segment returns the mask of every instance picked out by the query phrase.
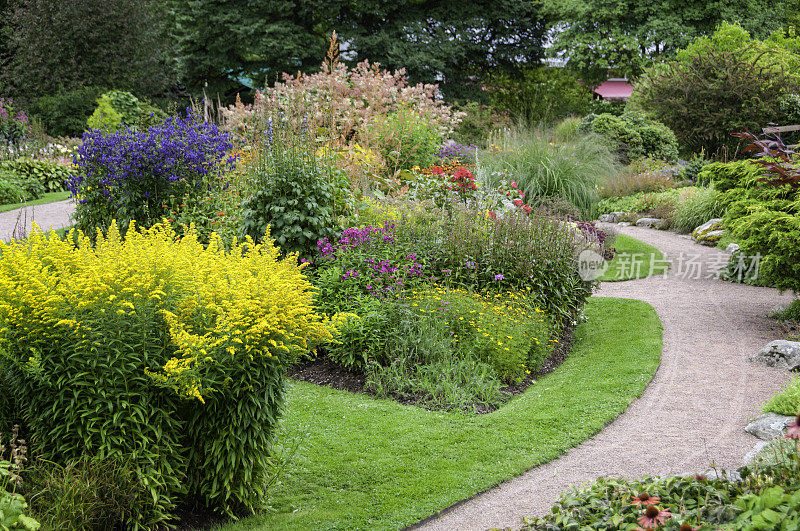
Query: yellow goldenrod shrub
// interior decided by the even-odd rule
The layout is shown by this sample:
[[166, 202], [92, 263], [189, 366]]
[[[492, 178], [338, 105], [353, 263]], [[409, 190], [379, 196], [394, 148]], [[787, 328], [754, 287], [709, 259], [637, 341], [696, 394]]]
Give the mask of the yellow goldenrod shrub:
[[8, 353], [1, 362], [19, 414], [45, 458], [60, 462], [86, 453], [99, 455], [130, 454], [154, 499], [152, 520], [141, 520], [138, 525], [155, 525], [183, 495], [198, 498], [208, 506], [221, 511], [258, 507], [263, 501], [263, 488], [271, 474], [270, 446], [282, 403], [285, 370], [297, 356], [332, 338], [333, 328], [314, 312], [312, 288], [292, 255], [283, 261], [271, 240], [261, 245], [236, 243], [226, 252], [215, 235], [207, 247], [199, 243], [193, 228], [181, 239], [170, 228], [159, 225], [144, 231], [129, 230], [123, 242], [114, 224], [105, 238], [98, 237], [95, 246], [80, 232], [63, 240], [36, 230], [28, 239], [0, 245], [0, 348]]

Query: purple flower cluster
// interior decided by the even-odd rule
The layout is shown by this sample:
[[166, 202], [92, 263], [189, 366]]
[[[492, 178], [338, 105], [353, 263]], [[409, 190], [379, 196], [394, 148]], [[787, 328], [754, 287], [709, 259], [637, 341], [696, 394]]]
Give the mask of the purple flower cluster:
[[317, 262], [323, 266], [337, 266], [343, 271], [339, 277], [340, 281], [358, 284], [365, 293], [380, 296], [384, 296], [401, 291], [406, 285], [409, 279], [421, 279], [423, 275], [423, 265], [417, 261], [417, 254], [405, 251], [397, 245], [393, 230], [395, 226], [394, 222], [386, 222], [381, 226], [370, 225], [363, 228], [348, 228], [333, 242], [327, 238], [319, 240], [317, 246], [322, 258]]
[[84, 133], [82, 145], [75, 154], [73, 161], [81, 170], [67, 183], [74, 196], [81, 196], [80, 203], [99, 204], [112, 211], [125, 208], [121, 215], [142, 223], [148, 219], [159, 219], [167, 213], [163, 204], [172, 195], [177, 197], [202, 191], [209, 183], [203, 178], [212, 172], [233, 167], [234, 159], [226, 154], [233, 147], [226, 134], [213, 125], [200, 121], [191, 116], [184, 118], [170, 118], [141, 132], [130, 128], [107, 135], [96, 129]]
[[470, 161], [474, 161], [478, 147], [474, 144], [466, 145], [456, 143], [452, 143], [441, 146], [436, 156], [440, 159], [458, 159], [463, 162]]
[[338, 241], [335, 245], [330, 242], [329, 238], [325, 237], [317, 242], [317, 247], [323, 258], [335, 259], [338, 251], [347, 251], [356, 248], [366, 247], [372, 244], [381, 242], [386, 243], [394, 243], [395, 241], [392, 231], [395, 226], [394, 222], [387, 222], [381, 227], [370, 225], [364, 228], [349, 228], [344, 230]]
[[0, 138], [6, 143], [11, 143], [16, 144], [24, 137], [28, 130], [29, 120], [27, 116], [23, 110], [16, 110], [11, 99], [0, 98]]

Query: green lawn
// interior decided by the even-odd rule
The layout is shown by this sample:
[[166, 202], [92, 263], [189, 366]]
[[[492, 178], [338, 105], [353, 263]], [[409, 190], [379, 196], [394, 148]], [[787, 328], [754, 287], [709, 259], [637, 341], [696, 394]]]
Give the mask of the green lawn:
[[661, 274], [665, 272], [664, 255], [655, 247], [623, 234], [619, 234], [612, 246], [618, 251], [604, 274], [600, 277], [600, 281], [620, 281], [646, 277], [652, 274]]
[[41, 198], [23, 203], [19, 203], [0, 205], [0, 212], [4, 212], [20, 208], [24, 206], [32, 206], [50, 203], [65, 200], [69, 198], [71, 194], [68, 190], [63, 192], [53, 192], [44, 194]]
[[302, 447], [280, 483], [271, 489], [272, 512], [227, 525], [223, 529], [395, 529], [407, 526], [542, 463], [548, 462], [591, 436], [624, 411], [649, 383], [660, 361], [663, 329], [654, 310], [645, 302], [610, 298], [591, 298], [586, 310], [588, 321], [576, 329], [572, 353], [560, 367], [494, 413], [480, 416], [435, 412], [300, 382], [293, 383], [283, 424], [284, 437], [302, 437]]

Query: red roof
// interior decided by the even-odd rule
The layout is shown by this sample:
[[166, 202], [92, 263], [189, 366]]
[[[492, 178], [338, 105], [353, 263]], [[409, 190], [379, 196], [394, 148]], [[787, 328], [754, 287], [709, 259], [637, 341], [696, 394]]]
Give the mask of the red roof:
[[627, 100], [633, 92], [633, 86], [625, 80], [607, 80], [599, 85], [594, 91], [604, 99], [618, 99]]

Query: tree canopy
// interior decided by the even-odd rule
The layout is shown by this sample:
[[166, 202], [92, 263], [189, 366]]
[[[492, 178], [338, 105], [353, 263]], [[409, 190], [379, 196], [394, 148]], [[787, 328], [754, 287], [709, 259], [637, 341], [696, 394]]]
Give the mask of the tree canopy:
[[20, 0], [8, 0], [3, 31], [5, 38], [6, 56], [1, 75], [4, 92], [12, 94], [20, 100], [29, 101], [39, 96], [90, 86], [103, 86], [128, 90], [144, 96], [157, 95], [176, 82], [162, 0]]
[[604, 80], [609, 69], [620, 76], [635, 77], [656, 58], [668, 58], [700, 36], [712, 34], [717, 26], [724, 21], [739, 23], [756, 38], [763, 38], [780, 27], [792, 4], [789, 0], [772, 1], [762, 0], [723, 0], [715, 2], [687, 2], [683, 0], [560, 0], [546, 8], [550, 15], [561, 22], [556, 26], [553, 52], [567, 59], [567, 66], [585, 80], [598, 82]]

